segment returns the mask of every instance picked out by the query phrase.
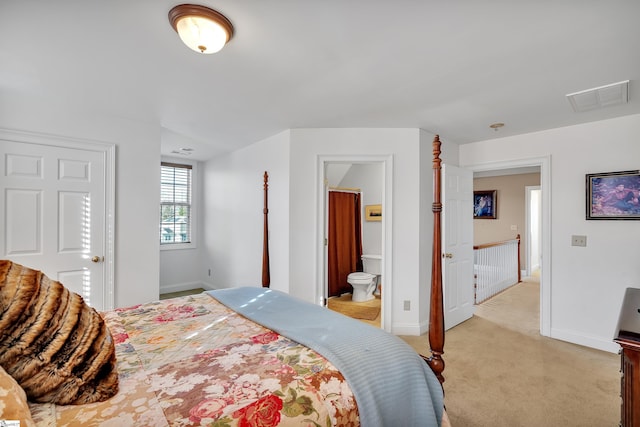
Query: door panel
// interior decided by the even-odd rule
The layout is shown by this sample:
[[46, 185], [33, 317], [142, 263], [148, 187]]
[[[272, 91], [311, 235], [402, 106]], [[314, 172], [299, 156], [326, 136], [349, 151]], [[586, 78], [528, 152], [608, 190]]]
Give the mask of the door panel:
[[105, 270], [102, 261], [105, 254], [105, 161], [103, 152], [83, 149], [1, 140], [0, 153], [2, 157], [0, 192], [0, 222], [4, 237], [0, 242], [0, 253], [2, 257], [41, 271], [54, 280], [59, 280], [72, 291], [78, 293], [91, 305], [100, 310], [105, 309]]
[[87, 210], [91, 207], [90, 197], [89, 193], [83, 192], [66, 192], [59, 192], [58, 212], [59, 226], [59, 253], [83, 253], [87, 248], [85, 238], [89, 231], [88, 216]]
[[474, 311], [473, 298], [473, 239], [473, 176], [471, 171], [444, 164], [443, 169], [443, 264], [442, 269], [443, 273], [445, 318], [445, 331], [468, 319], [472, 316]]
[[42, 251], [42, 236], [41, 225], [43, 220], [42, 215], [42, 195], [41, 191], [34, 190], [6, 189], [5, 193], [6, 201], [6, 217], [5, 221], [6, 227], [4, 231], [6, 246], [6, 250], [5, 255], [10, 257], [20, 255], [37, 254]]

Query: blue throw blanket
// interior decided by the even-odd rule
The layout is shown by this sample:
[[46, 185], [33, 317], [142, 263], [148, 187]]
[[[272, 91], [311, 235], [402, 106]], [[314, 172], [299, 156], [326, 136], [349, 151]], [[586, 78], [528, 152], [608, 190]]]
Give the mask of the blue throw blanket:
[[440, 384], [430, 368], [411, 347], [399, 338], [362, 322], [344, 316], [325, 308], [294, 298], [282, 292], [263, 288], [245, 287], [210, 291], [206, 292], [228, 307], [248, 318], [278, 333], [317, 351], [339, 369], [351, 387], [358, 406], [361, 426], [441, 426], [443, 412], [443, 392]]

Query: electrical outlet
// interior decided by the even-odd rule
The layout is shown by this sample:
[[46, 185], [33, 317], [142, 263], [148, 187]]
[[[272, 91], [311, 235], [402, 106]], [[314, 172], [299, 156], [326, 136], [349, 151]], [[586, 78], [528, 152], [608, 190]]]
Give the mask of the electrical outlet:
[[404, 311], [410, 311], [410, 301], [408, 300], [404, 300]]
[[571, 240], [571, 245], [574, 246], [586, 247], [587, 245], [587, 236], [581, 235], [572, 235]]

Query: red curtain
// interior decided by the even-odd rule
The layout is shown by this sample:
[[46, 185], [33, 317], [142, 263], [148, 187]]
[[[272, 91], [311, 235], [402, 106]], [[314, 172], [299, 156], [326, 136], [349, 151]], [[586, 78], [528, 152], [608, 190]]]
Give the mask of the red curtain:
[[347, 277], [351, 272], [362, 271], [361, 205], [359, 193], [329, 191], [328, 256], [328, 296], [338, 296], [347, 292], [352, 292], [352, 287], [347, 281]]

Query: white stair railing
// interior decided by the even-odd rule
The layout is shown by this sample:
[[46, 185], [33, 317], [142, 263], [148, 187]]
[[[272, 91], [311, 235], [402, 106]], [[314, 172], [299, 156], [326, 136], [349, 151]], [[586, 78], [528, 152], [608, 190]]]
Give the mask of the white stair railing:
[[516, 239], [474, 246], [474, 266], [475, 288], [475, 304], [479, 304], [500, 292], [520, 282], [520, 261], [519, 257], [520, 245], [520, 235], [517, 235]]

